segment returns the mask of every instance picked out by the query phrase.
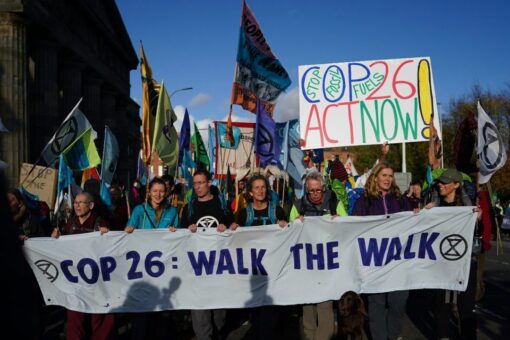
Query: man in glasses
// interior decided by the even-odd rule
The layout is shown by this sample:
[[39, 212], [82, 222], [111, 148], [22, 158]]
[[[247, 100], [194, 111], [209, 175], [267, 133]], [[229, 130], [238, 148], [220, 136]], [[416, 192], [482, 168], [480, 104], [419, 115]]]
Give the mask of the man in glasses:
[[[338, 201], [335, 194], [325, 188], [324, 177], [318, 172], [315, 171], [308, 174], [305, 179], [304, 185], [305, 193], [302, 198], [296, 201], [292, 208], [289, 219], [292, 223], [298, 217], [302, 222], [306, 216], [322, 216], [326, 215], [337, 216], [346, 216], [347, 213], [342, 203]], [[326, 301], [321, 303], [303, 305], [303, 323], [305, 339], [331, 339], [334, 334], [334, 323], [333, 306], [332, 301]]]
[[[67, 339], [83, 339], [88, 334], [91, 338], [106, 339], [112, 339], [114, 335], [115, 318], [114, 314], [91, 314], [67, 310]], [[82, 192], [76, 196], [73, 205], [74, 215], [69, 219], [62, 232], [64, 234], [77, 234], [98, 231], [102, 234], [107, 233], [109, 230], [107, 221], [101, 218], [91, 211], [95, 204], [93, 197], [89, 192]], [[52, 237], [57, 238], [61, 235], [61, 231], [56, 227], [52, 233]]]

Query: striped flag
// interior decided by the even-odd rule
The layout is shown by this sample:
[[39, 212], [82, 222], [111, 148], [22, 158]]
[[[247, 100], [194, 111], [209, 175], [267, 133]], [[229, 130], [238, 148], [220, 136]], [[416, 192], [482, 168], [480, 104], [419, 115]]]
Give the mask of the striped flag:
[[[42, 152], [42, 156], [47, 165], [53, 164], [64, 150], [75, 141], [88, 129], [92, 129], [92, 125], [90, 123], [86, 117], [79, 108], [82, 99], [81, 98], [59, 127]], [[96, 133], [92, 130], [94, 135]]]
[[73, 143], [63, 152], [63, 156], [67, 165], [73, 170], [83, 170], [95, 167], [101, 163], [92, 135], [92, 130], [88, 129]]

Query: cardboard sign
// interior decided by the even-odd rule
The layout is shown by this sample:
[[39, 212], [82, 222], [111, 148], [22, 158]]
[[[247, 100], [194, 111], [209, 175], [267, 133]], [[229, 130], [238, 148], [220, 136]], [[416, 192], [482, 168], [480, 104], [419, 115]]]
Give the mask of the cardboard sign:
[[23, 163], [20, 172], [20, 186], [23, 182], [23, 186], [28, 192], [39, 196], [39, 200], [46, 202], [49, 207], [53, 207], [55, 202], [56, 186], [58, 178], [58, 171], [52, 168], [48, 168], [41, 166], [36, 166], [28, 178], [27, 177], [33, 165], [27, 163]]
[[393, 143], [424, 141], [428, 140], [430, 131], [429, 126], [432, 119], [440, 137], [440, 130], [430, 58], [429, 57], [398, 59], [299, 66], [299, 91], [301, 136], [306, 142], [306, 149], [326, 148], [344, 146], [380, 144], [386, 141]]

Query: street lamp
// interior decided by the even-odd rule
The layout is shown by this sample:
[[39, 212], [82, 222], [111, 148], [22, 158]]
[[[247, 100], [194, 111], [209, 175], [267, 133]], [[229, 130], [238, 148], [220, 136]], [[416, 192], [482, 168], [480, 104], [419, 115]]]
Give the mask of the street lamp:
[[172, 92], [171, 93], [169, 96], [170, 99], [174, 94], [176, 94], [178, 92], [190, 90], [194, 89], [191, 87], [185, 87], [187, 88], [183, 88], [175, 90]]

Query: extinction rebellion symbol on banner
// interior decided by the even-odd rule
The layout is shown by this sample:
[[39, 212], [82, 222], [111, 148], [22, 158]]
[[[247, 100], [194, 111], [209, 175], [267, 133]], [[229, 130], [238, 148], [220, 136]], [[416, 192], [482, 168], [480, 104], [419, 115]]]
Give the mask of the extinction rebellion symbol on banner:
[[467, 242], [463, 236], [456, 234], [452, 234], [447, 236], [441, 241], [440, 246], [440, 250], [441, 254], [446, 260], [451, 261], [455, 261], [459, 260], [466, 254], [468, 246]]
[[34, 263], [37, 267], [50, 282], [53, 282], [58, 278], [59, 272], [56, 266], [52, 263], [46, 260], [39, 260]]

